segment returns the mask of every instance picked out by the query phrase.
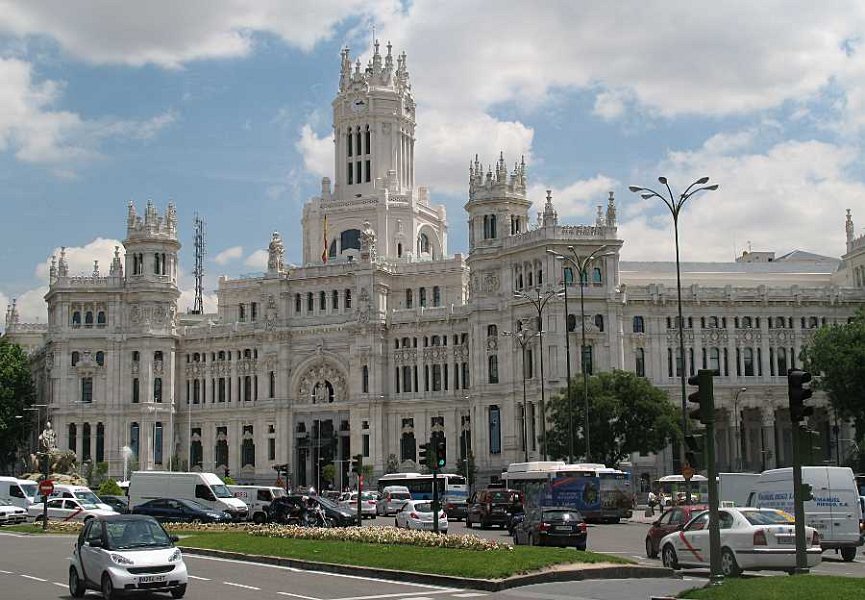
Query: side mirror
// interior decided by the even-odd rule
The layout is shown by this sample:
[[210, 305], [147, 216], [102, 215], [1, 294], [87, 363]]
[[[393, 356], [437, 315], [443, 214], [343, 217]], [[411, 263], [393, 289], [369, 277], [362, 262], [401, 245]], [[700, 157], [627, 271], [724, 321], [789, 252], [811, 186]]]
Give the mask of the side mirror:
[[95, 539], [88, 542], [87, 545], [92, 548], [102, 548], [103, 544], [101, 539]]
[[653, 522], [651, 524], [652, 527], [657, 527], [660, 525], [660, 521], [659, 520], [657, 520]]
[[681, 524], [680, 524], [676, 527], [676, 531], [679, 531], [684, 529], [685, 524], [683, 523]]
[[178, 543], [180, 538], [176, 535], [171, 535], [169, 538], [172, 543]]

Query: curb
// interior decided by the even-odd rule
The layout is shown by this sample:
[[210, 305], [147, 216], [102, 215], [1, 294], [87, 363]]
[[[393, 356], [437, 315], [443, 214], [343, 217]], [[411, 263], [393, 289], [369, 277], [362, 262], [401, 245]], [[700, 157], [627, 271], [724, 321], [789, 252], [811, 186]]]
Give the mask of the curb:
[[367, 567], [315, 562], [297, 559], [255, 555], [226, 551], [178, 546], [185, 554], [229, 559], [253, 563], [259, 563], [298, 569], [367, 577], [376, 579], [404, 581], [421, 584], [472, 589], [495, 592], [512, 588], [543, 583], [600, 579], [665, 578], [674, 578], [678, 577], [673, 570], [661, 567], [649, 567], [634, 565], [588, 566], [584, 568], [575, 568], [549, 571], [515, 576], [504, 579], [490, 580]]

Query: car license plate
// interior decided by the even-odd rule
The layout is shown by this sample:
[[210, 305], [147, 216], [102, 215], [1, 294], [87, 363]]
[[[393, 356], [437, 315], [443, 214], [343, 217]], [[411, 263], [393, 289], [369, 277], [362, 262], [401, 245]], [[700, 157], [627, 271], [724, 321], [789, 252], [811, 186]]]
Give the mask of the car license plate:
[[422, 522], [421, 525], [423, 529], [432, 529], [433, 527], [433, 523], [429, 522]]
[[569, 526], [556, 526], [555, 529], [556, 531], [567, 532], [571, 532], [573, 527]]
[[167, 575], [152, 575], [150, 576], [143, 576], [139, 577], [139, 584], [148, 583], [163, 582], [167, 580]]

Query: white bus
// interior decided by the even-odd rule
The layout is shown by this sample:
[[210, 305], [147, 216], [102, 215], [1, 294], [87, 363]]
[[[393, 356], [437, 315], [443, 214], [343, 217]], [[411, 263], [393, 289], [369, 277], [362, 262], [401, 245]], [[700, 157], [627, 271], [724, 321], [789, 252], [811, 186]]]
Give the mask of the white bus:
[[527, 507], [545, 507], [562, 506], [576, 509], [588, 520], [607, 522], [615, 522], [632, 516], [635, 498], [630, 473], [595, 463], [566, 464], [560, 461], [543, 461], [545, 462], [512, 463], [502, 475], [502, 480], [507, 487], [523, 493]]
[[[404, 486], [408, 488], [413, 500], [432, 500], [432, 482], [434, 477], [430, 474], [409, 473], [385, 474], [378, 479], [378, 487], [380, 492], [387, 486]], [[460, 504], [464, 507], [467, 500], [468, 490], [465, 477], [461, 475], [450, 473], [442, 473], [437, 476], [439, 499], [444, 504], [450, 503], [455, 505]]]
[[[665, 507], [684, 504], [704, 504], [708, 502], [708, 481], [704, 475], [694, 474], [689, 482], [681, 475], [669, 475], [662, 477], [654, 482], [654, 490], [659, 496], [658, 500], [661, 506]], [[690, 492], [690, 501], [687, 499]]]

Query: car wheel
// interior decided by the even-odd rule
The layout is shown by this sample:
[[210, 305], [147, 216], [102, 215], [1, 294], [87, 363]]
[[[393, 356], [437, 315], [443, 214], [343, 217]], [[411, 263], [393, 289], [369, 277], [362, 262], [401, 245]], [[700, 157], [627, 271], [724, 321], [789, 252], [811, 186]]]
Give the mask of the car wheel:
[[581, 544], [577, 544], [575, 547], [576, 550], [582, 551], [586, 551], [586, 549], [587, 547], [585, 543]]
[[69, 591], [71, 596], [75, 598], [80, 598], [84, 597], [86, 591], [86, 587], [80, 579], [78, 575], [77, 570], [74, 566], [70, 566], [69, 573]]
[[854, 560], [856, 556], [857, 552], [857, 547], [841, 547], [840, 552], [841, 556], [844, 562], [850, 562]]
[[114, 587], [110, 576], [108, 573], [104, 573], [101, 580], [101, 592], [104, 600], [117, 600], [119, 596]]
[[471, 529], [472, 527], [472, 522], [467, 516], [465, 522], [465, 526], [467, 529]]
[[667, 544], [663, 549], [662, 554], [662, 560], [663, 566], [672, 569], [677, 570], [679, 566], [675, 550], [671, 544]]
[[650, 537], [647, 537], [645, 541], [646, 553], [647, 558], [657, 558], [658, 552], [654, 547]]
[[183, 584], [179, 586], [170, 590], [171, 596], [175, 599], [179, 599], [183, 597], [186, 593], [187, 585]]
[[265, 514], [263, 513], [255, 513], [253, 517], [253, 522], [256, 524], [261, 525], [265, 523], [266, 523], [267, 519]]
[[732, 551], [728, 548], [723, 548], [721, 554], [721, 568], [722, 574], [726, 577], [736, 577], [740, 575], [742, 571], [739, 566]]

